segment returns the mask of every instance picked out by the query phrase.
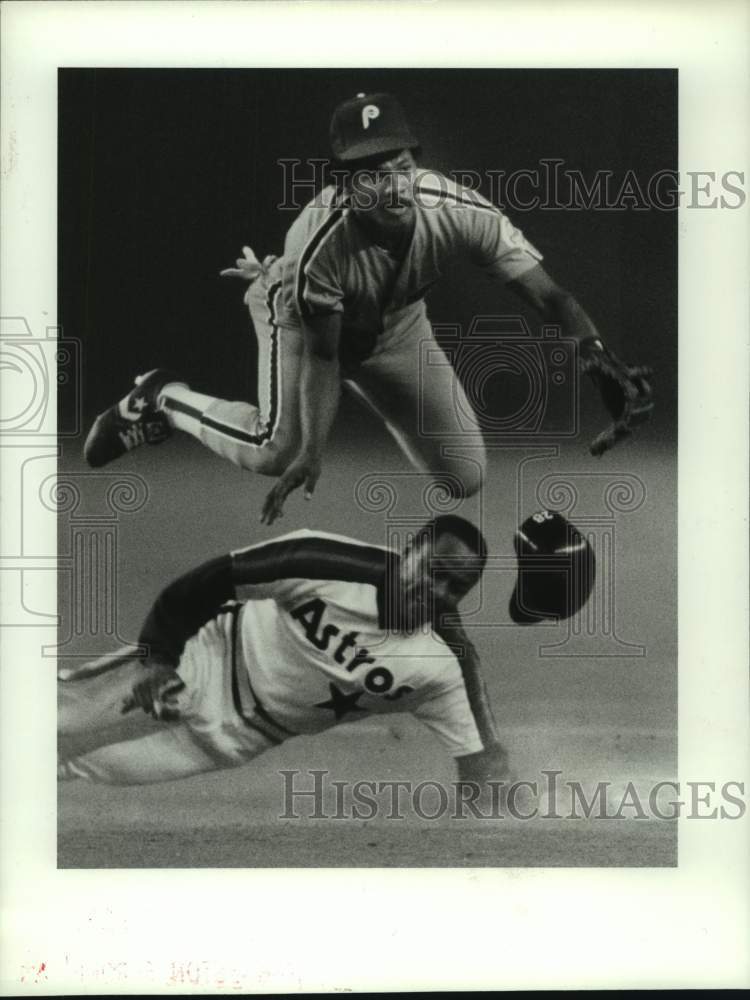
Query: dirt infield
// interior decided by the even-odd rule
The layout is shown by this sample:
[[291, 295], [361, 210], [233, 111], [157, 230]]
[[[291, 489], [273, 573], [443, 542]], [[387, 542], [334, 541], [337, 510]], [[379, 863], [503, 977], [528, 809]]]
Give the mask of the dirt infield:
[[[300, 805], [300, 819], [284, 819], [284, 769], [298, 769], [301, 786], [310, 787], [310, 769], [326, 769], [328, 781], [454, 781], [453, 766], [430, 735], [409, 718], [395, 716], [392, 722], [360, 722], [314, 738], [296, 738], [243, 768], [157, 786], [123, 789], [76, 782], [59, 785], [58, 865], [65, 868], [222, 867], [301, 867], [668, 866], [677, 864], [676, 824], [623, 809], [620, 818], [453, 819], [449, 810], [436, 819], [421, 819], [407, 802], [403, 819], [389, 819], [383, 807], [374, 819], [310, 819], [307, 803]], [[608, 625], [618, 638], [587, 653], [573, 655], [568, 626], [508, 628], [507, 601], [514, 580], [502, 566], [487, 575], [475, 632], [496, 713], [518, 777], [544, 784], [543, 771], [561, 771], [560, 781], [580, 781], [587, 789], [608, 781], [607, 801], [615, 813], [629, 781], [645, 802], [654, 783], [673, 779], [676, 771], [676, 637], [674, 469], [669, 452], [634, 445], [593, 466], [576, 449], [556, 462], [530, 463], [533, 484], [553, 469], [595, 472], [600, 486], [635, 474], [646, 490], [638, 508], [615, 515], [615, 622]], [[118, 529], [118, 638], [132, 642], [152, 598], [166, 581], [204, 558], [269, 535], [257, 522], [259, 505], [269, 481], [241, 473], [186, 440], [124, 458], [114, 472], [142, 476], [150, 491], [146, 505], [132, 516], [122, 515]], [[277, 534], [306, 524], [382, 542], [382, 517], [355, 506], [356, 479], [366, 471], [356, 448], [340, 445], [337, 462], [326, 469], [312, 505], [294, 498]], [[481, 515], [494, 552], [509, 554], [521, 474], [502, 457], [493, 456], [492, 481], [505, 484]], [[403, 475], [399, 504], [418, 511], [423, 483]], [[388, 444], [380, 467], [407, 474], [406, 465]], [[71, 620], [68, 604], [62, 599], [63, 638]], [[83, 469], [76, 461], [60, 469], [74, 476]], [[60, 520], [60, 546], [66, 550], [66, 521]], [[541, 796], [539, 812], [549, 811], [549, 801]], [[65, 650], [80, 651], [72, 641]]]
[[[540, 815], [534, 819], [492, 818], [489, 806], [478, 819], [448, 799], [448, 809], [427, 792], [418, 804], [425, 819], [416, 814], [408, 792], [393, 803], [391, 785], [377, 797], [382, 813], [372, 820], [353, 819], [349, 801], [339, 811], [345, 818], [337, 820], [331, 781], [435, 781], [443, 783], [450, 797], [452, 777], [450, 765], [438, 766], [421, 733], [407, 724], [399, 735], [373, 728], [360, 735], [355, 725], [316, 741], [297, 739], [245, 768], [158, 786], [135, 788], [102, 788], [78, 782], [61, 789], [58, 850], [60, 867], [146, 868], [243, 867], [507, 867], [670, 866], [676, 864], [676, 824], [659, 818], [635, 819], [633, 808], [621, 808], [625, 781], [612, 780], [606, 796], [608, 818], [585, 818], [580, 804], [571, 819], [571, 797], [565, 787], [558, 791], [555, 810], [545, 794], [532, 801], [519, 795], [517, 811], [528, 815], [536, 804]], [[658, 759], [666, 751], [664, 737], [647, 734], [613, 742], [607, 759], [605, 738], [578, 735], [562, 741], [558, 736], [560, 781], [580, 781], [588, 802], [593, 798], [592, 754], [599, 747], [602, 767], [613, 773], [613, 755], [622, 768], [639, 761], [642, 778], [635, 786], [645, 807], [648, 801], [648, 765], [658, 776]], [[322, 818], [310, 818], [315, 804], [309, 797], [287, 800], [289, 780], [296, 791], [314, 789], [313, 769], [326, 769]], [[508, 742], [518, 754], [529, 734], [508, 732]], [[542, 773], [524, 770], [542, 791], [548, 787]], [[287, 769], [300, 772], [289, 779], [278, 772]], [[544, 818], [553, 811], [565, 819]], [[568, 766], [577, 758], [578, 771]], [[282, 818], [293, 811], [299, 818]]]

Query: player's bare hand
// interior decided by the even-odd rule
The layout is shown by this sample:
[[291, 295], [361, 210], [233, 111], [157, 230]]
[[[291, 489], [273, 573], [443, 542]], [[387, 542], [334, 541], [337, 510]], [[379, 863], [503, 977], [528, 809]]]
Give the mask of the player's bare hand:
[[219, 272], [221, 277], [225, 277], [238, 278], [250, 282], [254, 281], [259, 275], [265, 271], [270, 264], [275, 258], [269, 255], [265, 258], [263, 264], [259, 261], [251, 248], [247, 246], [242, 247], [243, 256], [236, 259], [236, 266], [225, 269]]
[[177, 695], [186, 687], [172, 664], [153, 659], [145, 662], [142, 676], [135, 683], [129, 696], [124, 699], [121, 710], [122, 714], [126, 714], [138, 707], [156, 719], [169, 722], [179, 720], [179, 711], [177, 703]]
[[301, 454], [294, 460], [268, 493], [264, 502], [261, 515], [261, 522], [270, 525], [279, 517], [283, 516], [283, 506], [289, 494], [300, 487], [304, 487], [304, 494], [306, 499], [311, 499], [321, 471], [319, 461], [305, 454]]

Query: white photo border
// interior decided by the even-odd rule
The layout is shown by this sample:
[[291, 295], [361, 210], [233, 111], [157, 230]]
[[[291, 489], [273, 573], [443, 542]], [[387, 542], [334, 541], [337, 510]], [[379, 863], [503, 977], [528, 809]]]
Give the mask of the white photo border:
[[[746, 945], [750, 935], [748, 884], [748, 819], [720, 822], [680, 821], [678, 869], [82, 871], [56, 869], [55, 694], [49, 663], [40, 659], [41, 642], [54, 642], [55, 622], [47, 629], [2, 630], [1, 936], [0, 985], [4, 994], [246, 992], [604, 987], [734, 987], [750, 985]], [[747, 38], [750, 33], [750, 7], [741, 2], [690, 3], [386, 2], [282, 2], [265, 3], [10, 3], [2, 5], [2, 316], [25, 316], [35, 334], [56, 326], [57, 67], [159, 67], [368, 66], [415, 66], [679, 68], [680, 171], [747, 169], [750, 132]], [[680, 780], [747, 780], [748, 740], [747, 613], [748, 347], [748, 204], [734, 211], [681, 209], [679, 217], [679, 758]], [[56, 552], [55, 514], [39, 518], [39, 551]], [[194, 981], [169, 981], [174, 962], [194, 969]], [[17, 515], [6, 493], [2, 528]], [[55, 606], [55, 572], [50, 572], [47, 608]], [[4, 473], [12, 468], [11, 449], [0, 448]], [[43, 441], [55, 453], [54, 427]]]

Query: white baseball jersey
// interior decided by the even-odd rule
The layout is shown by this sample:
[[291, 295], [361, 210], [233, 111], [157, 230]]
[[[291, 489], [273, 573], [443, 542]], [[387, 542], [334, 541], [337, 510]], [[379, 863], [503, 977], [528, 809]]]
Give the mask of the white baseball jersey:
[[341, 536], [303, 530], [229, 554], [200, 567], [168, 587], [157, 601], [139, 640], [176, 664], [187, 639], [213, 617], [233, 609], [233, 696], [238, 714], [277, 740], [296, 734], [320, 732], [336, 724], [383, 713], [410, 712], [428, 726], [455, 757], [480, 751], [483, 747], [456, 656], [436, 633], [399, 634], [388, 627], [389, 603], [396, 593], [388, 584], [398, 572], [399, 554]]
[[537, 265], [543, 256], [497, 208], [476, 192], [460, 186], [436, 171], [419, 170], [414, 180], [415, 227], [404, 257], [398, 260], [372, 241], [347, 204], [347, 197], [328, 186], [302, 212], [287, 232], [282, 267], [283, 282], [278, 321], [283, 326], [299, 327], [301, 316], [342, 312], [342, 344], [346, 354], [361, 359], [369, 355], [389, 316], [422, 299], [428, 290], [439, 280], [455, 257], [465, 255], [490, 276], [507, 283]]

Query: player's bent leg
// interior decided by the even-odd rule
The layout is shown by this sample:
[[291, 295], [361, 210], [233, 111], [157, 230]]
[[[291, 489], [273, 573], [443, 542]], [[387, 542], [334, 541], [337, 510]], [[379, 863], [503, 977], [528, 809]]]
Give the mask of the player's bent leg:
[[434, 474], [451, 494], [460, 497], [470, 497], [482, 488], [486, 469], [486, 451], [479, 426], [470, 403], [448, 359], [436, 341], [421, 302], [394, 315], [376, 351], [347, 382], [348, 388], [383, 421], [401, 449], [416, 468]]
[[167, 439], [175, 429], [188, 433], [216, 453], [245, 469], [275, 476], [281, 473], [298, 450], [300, 433], [299, 426], [298, 386], [302, 343], [301, 330], [279, 326], [277, 320], [281, 281], [281, 261], [275, 261], [249, 287], [245, 298], [252, 320], [258, 344], [258, 407], [243, 401], [228, 401], [195, 391], [174, 373], [158, 369], [137, 378], [135, 387], [117, 404], [97, 417], [84, 446], [85, 459], [94, 467], [102, 466], [144, 443], [157, 444]]
[[[150, 728], [159, 727], [157, 731], [137, 739], [125, 739], [112, 728], [104, 729], [105, 743], [92, 749], [65, 754], [58, 767], [58, 779], [63, 780], [78, 778], [114, 784], [142, 784], [176, 779], [207, 771], [241, 765], [279, 743], [280, 737], [270, 736], [239, 713], [235, 702], [236, 640], [235, 620], [236, 608], [232, 607], [210, 621], [186, 643], [177, 669], [184, 686], [174, 699], [179, 722], [157, 722], [143, 715]], [[59, 685], [64, 692], [81, 690], [80, 702], [85, 703], [90, 695], [94, 707], [87, 710], [84, 703], [77, 707], [80, 715], [69, 719], [68, 733], [75, 732], [87, 722], [100, 719], [109, 726], [119, 715], [122, 701], [130, 692], [136, 676], [131, 669], [123, 667], [83, 681]]]
[[179, 724], [163, 723], [164, 729], [142, 738], [122, 741], [99, 747], [93, 751], [61, 760], [58, 766], [58, 781], [81, 779], [107, 784], [128, 785], [148, 784], [183, 778], [215, 769], [220, 766], [213, 757], [196, 744], [186, 727]]
[[268, 273], [251, 284], [245, 297], [256, 334], [258, 350], [257, 407], [245, 402], [229, 401], [196, 393], [182, 386], [166, 386], [158, 400], [172, 426], [191, 434], [216, 453], [245, 469], [268, 475], [279, 475], [298, 451], [300, 433], [299, 424], [298, 387], [303, 344], [301, 330], [280, 326], [277, 322], [278, 304], [281, 288], [278, 266], [274, 265]]
[[58, 679], [58, 735], [62, 737], [73, 737], [90, 733], [97, 729], [107, 729], [121, 722], [123, 703], [131, 692], [134, 684], [140, 679], [145, 669], [141, 661], [134, 657], [127, 657], [119, 660], [113, 659], [110, 665], [92, 675], [86, 672], [89, 665], [85, 665], [69, 679]]
[[257, 731], [239, 729], [233, 734], [225, 727], [216, 729], [213, 734], [197, 732], [188, 724], [163, 722], [160, 731], [135, 739], [123, 740], [107, 744], [85, 753], [65, 757], [58, 762], [58, 782], [81, 779], [99, 783], [121, 785], [142, 785], [181, 779], [207, 772], [241, 766], [276, 744]]

